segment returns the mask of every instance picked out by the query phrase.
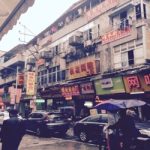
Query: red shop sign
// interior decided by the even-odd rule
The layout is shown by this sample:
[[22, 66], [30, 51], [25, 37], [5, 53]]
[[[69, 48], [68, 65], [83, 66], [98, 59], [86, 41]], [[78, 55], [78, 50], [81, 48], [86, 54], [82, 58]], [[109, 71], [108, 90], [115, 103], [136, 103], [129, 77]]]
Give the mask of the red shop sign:
[[94, 93], [94, 91], [93, 84], [90, 82], [86, 83], [84, 83], [80, 85], [82, 95], [83, 94], [89, 94]]
[[150, 74], [146, 74], [148, 75], [144, 75], [144, 80], [146, 84], [146, 85], [150, 85]]
[[65, 97], [71, 96], [80, 95], [79, 89], [78, 85], [74, 85], [70, 86], [62, 87], [61, 90], [62, 95]]

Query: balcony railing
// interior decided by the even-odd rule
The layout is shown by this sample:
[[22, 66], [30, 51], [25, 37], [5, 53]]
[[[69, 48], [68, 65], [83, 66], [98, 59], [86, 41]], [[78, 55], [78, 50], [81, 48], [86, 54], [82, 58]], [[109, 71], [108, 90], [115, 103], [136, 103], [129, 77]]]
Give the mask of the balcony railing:
[[10, 59], [2, 64], [3, 68], [1, 69], [0, 69], [1, 70], [4, 68], [6, 68], [12, 65], [13, 64], [17, 63], [18, 62], [24, 62], [24, 57], [23, 56], [18, 54], [19, 55], [17, 55], [14, 57]]
[[16, 75], [11, 75], [13, 76], [10, 76], [4, 79], [0, 79], [0, 85], [6, 84], [16, 80]]

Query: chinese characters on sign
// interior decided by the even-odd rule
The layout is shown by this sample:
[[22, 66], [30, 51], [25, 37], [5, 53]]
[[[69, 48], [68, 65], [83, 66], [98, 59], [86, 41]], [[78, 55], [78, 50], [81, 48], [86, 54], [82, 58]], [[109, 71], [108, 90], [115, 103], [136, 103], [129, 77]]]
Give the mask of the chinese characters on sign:
[[18, 73], [18, 82], [17, 80], [18, 84], [19, 85], [23, 85], [24, 83], [24, 74], [22, 73]]
[[127, 77], [127, 79], [128, 85], [130, 89], [133, 88], [140, 88], [140, 84], [139, 80], [137, 76], [129, 76], [131, 77]]
[[29, 95], [34, 95], [35, 93], [35, 72], [27, 72], [27, 83], [26, 94]]
[[94, 88], [92, 82], [90, 82], [86, 83], [80, 84], [81, 92], [83, 94], [90, 94], [94, 93]]
[[78, 62], [80, 63], [73, 65], [75, 64], [70, 64], [69, 69], [69, 79], [73, 79], [87, 76], [93, 75], [97, 73], [96, 68], [96, 66], [95, 61], [85, 61], [83, 62]]
[[17, 88], [17, 89], [12, 86], [13, 87], [9, 87], [10, 101], [11, 104], [19, 103], [21, 98], [22, 93], [22, 89]]
[[131, 28], [129, 27], [124, 30], [118, 30], [112, 31], [102, 36], [102, 44], [106, 44], [111, 42], [125, 37], [130, 35], [131, 33]]
[[88, 21], [98, 16], [112, 8], [118, 5], [118, 0], [106, 0], [102, 2], [98, 5], [92, 9], [87, 12], [86, 14]]
[[150, 85], [150, 74], [146, 75], [144, 75], [144, 78], [146, 85]]
[[61, 90], [62, 96], [66, 97], [70, 97], [78, 95], [80, 95], [79, 89], [78, 85], [69, 85], [71, 86], [62, 87]]

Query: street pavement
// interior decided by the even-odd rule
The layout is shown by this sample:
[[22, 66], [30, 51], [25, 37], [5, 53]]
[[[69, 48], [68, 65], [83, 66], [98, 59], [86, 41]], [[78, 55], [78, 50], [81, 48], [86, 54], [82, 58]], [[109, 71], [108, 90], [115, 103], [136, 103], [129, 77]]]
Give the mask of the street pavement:
[[83, 143], [78, 141], [66, 139], [56, 138], [53, 137], [49, 138], [41, 138], [34, 136], [30, 135], [26, 135], [22, 140], [22, 141], [19, 147], [19, 150], [98, 150], [98, 146], [97, 146], [93, 144], [87, 143]]
[[[79, 142], [75, 136], [73, 136], [73, 130], [71, 129], [69, 129], [67, 133], [66, 137], [61, 137], [60, 135], [56, 135], [52, 137], [45, 137], [47, 138], [42, 137], [38, 137], [32, 134], [26, 134], [23, 138], [20, 144], [19, 149], [20, 150], [98, 150], [98, 146], [94, 144], [90, 143], [85, 143]], [[0, 150], [1, 148], [1, 142], [0, 144]]]

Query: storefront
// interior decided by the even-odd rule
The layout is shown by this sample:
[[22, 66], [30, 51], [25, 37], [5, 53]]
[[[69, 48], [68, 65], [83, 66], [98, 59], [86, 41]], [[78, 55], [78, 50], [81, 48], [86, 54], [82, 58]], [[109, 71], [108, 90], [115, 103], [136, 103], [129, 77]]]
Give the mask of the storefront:
[[44, 91], [42, 88], [39, 92], [42, 99], [45, 99], [46, 107], [45, 109], [51, 110], [52, 109], [57, 109], [59, 107], [64, 106], [66, 102], [64, 97], [62, 96], [61, 92], [61, 88], [58, 84], [58, 86], [53, 86], [45, 88]]

